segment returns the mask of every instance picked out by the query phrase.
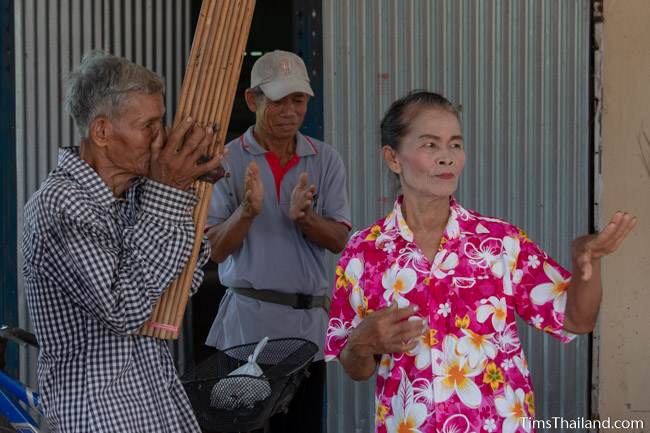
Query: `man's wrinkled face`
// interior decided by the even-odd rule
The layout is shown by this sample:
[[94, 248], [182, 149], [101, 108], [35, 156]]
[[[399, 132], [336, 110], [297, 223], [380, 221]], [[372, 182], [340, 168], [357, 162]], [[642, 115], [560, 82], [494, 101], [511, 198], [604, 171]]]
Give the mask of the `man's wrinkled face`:
[[257, 99], [256, 110], [257, 125], [270, 135], [277, 138], [286, 139], [294, 137], [303, 123], [307, 108], [309, 96], [301, 92], [297, 92], [288, 95], [277, 101], [273, 101], [264, 96]]
[[107, 156], [114, 166], [135, 176], [147, 176], [149, 172], [151, 152], [151, 147], [158, 134], [163, 133], [163, 120], [165, 113], [165, 107], [162, 93], [148, 94], [141, 92], [132, 92], [123, 102], [120, 112], [110, 120], [112, 126], [107, 149]]

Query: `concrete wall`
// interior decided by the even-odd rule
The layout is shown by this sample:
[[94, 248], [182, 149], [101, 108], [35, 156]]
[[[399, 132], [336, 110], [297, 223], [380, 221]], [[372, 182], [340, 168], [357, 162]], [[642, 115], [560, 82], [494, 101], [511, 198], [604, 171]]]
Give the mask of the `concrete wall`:
[[605, 260], [603, 272], [604, 280], [604, 297], [600, 319], [598, 406], [599, 418], [644, 419], [645, 429], [625, 430], [650, 432], [650, 185], [650, 146], [643, 134], [650, 138], [650, 0], [605, 0], [603, 14], [604, 21], [602, 78], [603, 88], [602, 134], [602, 211], [600, 221], [601, 226], [607, 223], [610, 216], [619, 209], [631, 212], [640, 219], [637, 227], [620, 251]]

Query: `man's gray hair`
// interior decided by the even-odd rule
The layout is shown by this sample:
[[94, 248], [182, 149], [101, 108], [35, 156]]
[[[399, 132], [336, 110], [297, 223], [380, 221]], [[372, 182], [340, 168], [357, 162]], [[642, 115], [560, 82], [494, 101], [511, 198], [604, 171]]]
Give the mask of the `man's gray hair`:
[[260, 97], [265, 96], [265, 95], [261, 87], [259, 85], [252, 88], [251, 89], [251, 90], [256, 98]]
[[99, 51], [91, 51], [85, 54], [79, 67], [70, 74], [67, 83], [67, 90], [65, 103], [66, 109], [72, 116], [82, 138], [88, 138], [88, 132], [91, 122], [98, 116], [103, 115], [113, 118], [119, 114], [123, 104], [131, 92], [143, 92], [147, 94], [164, 93], [165, 87], [163, 79], [157, 74], [140, 65], [133, 63], [127, 59], [115, 56]]
[[261, 86], [256, 86], [251, 89], [257, 106], [256, 115], [256, 121], [260, 120], [266, 110], [266, 105], [269, 99], [264, 93]]

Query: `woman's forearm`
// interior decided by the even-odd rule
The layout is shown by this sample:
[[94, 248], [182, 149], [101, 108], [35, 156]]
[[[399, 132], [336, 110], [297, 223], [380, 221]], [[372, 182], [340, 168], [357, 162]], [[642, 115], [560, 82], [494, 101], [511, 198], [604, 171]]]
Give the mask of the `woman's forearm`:
[[355, 381], [363, 381], [369, 379], [375, 374], [376, 364], [375, 358], [371, 355], [367, 356], [357, 354], [348, 344], [340, 354], [339, 359], [347, 374]]
[[582, 334], [592, 332], [596, 323], [602, 298], [601, 265], [601, 259], [592, 260], [592, 274], [590, 279], [585, 281], [581, 277], [581, 269], [574, 261], [573, 268], [573, 276], [567, 290], [567, 302], [565, 312], [565, 320], [564, 328], [568, 331], [577, 334]]

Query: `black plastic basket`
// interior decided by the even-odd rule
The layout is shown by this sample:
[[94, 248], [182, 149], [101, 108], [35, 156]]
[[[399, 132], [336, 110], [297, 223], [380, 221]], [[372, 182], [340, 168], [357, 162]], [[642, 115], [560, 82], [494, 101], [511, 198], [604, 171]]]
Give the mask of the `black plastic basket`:
[[[246, 344], [223, 350], [215, 350], [215, 353], [181, 378], [200, 426], [204, 431], [217, 432], [243, 432], [263, 428], [266, 421], [273, 415], [286, 409], [300, 383], [307, 374], [307, 369], [318, 349], [317, 345], [307, 340], [295, 338], [269, 340], [259, 355], [256, 362], [265, 374], [261, 377], [243, 375], [227, 376], [230, 372], [247, 363], [248, 357], [253, 353], [257, 343]], [[216, 401], [213, 390], [218, 391]], [[229, 398], [236, 393], [238, 399]]]

